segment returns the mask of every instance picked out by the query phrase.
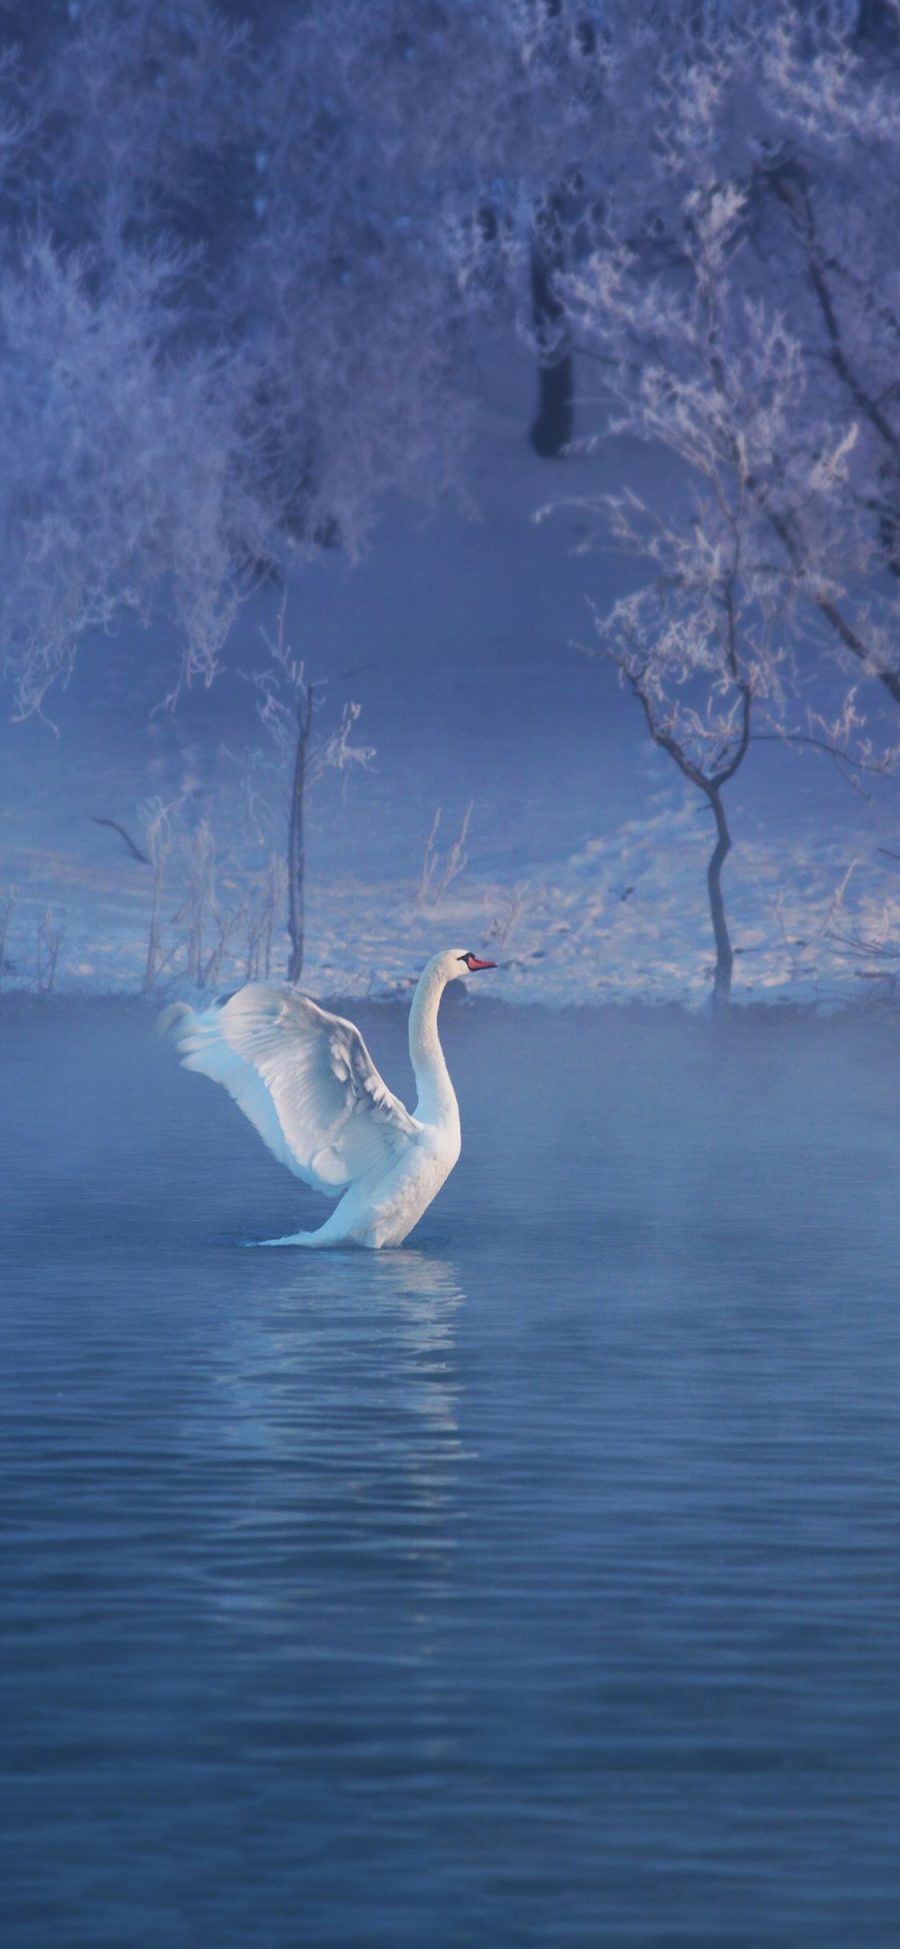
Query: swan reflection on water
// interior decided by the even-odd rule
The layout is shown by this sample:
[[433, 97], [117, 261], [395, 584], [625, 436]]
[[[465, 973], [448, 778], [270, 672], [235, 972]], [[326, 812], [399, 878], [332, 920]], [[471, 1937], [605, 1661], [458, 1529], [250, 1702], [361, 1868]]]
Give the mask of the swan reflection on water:
[[368, 1560], [379, 1579], [417, 1563], [433, 1597], [445, 1576], [455, 1546], [447, 1526], [459, 1499], [457, 1476], [467, 1454], [457, 1425], [461, 1389], [456, 1360], [456, 1326], [465, 1296], [453, 1263], [410, 1249], [369, 1256], [358, 1253], [293, 1261], [289, 1273], [272, 1282], [273, 1259], [247, 1261], [266, 1269], [261, 1302], [233, 1320], [230, 1337], [215, 1359], [203, 1422], [183, 1431], [192, 1448], [203, 1442], [217, 1487], [209, 1509], [210, 1547], [207, 1567], [220, 1617], [271, 1607], [274, 1621], [303, 1603], [307, 1580], [321, 1577], [323, 1553]]

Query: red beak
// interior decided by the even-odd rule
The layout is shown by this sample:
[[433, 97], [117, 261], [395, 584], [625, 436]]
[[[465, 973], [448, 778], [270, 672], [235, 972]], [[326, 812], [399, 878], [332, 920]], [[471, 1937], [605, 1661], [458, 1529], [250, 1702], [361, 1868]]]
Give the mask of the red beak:
[[497, 968], [497, 964], [492, 961], [479, 959], [473, 955], [467, 961], [467, 967], [470, 972]]

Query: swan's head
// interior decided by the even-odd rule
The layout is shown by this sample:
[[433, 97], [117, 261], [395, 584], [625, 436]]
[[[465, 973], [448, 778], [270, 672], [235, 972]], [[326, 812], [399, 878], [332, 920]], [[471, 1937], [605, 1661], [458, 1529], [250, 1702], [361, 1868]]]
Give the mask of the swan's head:
[[435, 955], [429, 964], [429, 970], [445, 984], [474, 972], [495, 968], [497, 964], [490, 960], [480, 958], [471, 951], [452, 948]]

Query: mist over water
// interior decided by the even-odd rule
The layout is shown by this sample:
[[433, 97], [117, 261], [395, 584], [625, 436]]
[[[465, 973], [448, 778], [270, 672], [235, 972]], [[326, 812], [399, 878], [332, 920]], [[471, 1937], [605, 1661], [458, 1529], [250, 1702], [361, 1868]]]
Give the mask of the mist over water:
[[[900, 1361], [900, 1043], [888, 1020], [739, 1019], [724, 1025], [661, 1013], [512, 1010], [476, 1000], [444, 1006], [443, 1034], [463, 1113], [463, 1160], [406, 1249], [381, 1255], [245, 1252], [238, 1244], [314, 1222], [325, 1207], [278, 1168], [223, 1093], [181, 1072], [139, 1008], [9, 1001], [0, 1014], [3, 1526], [4, 1938], [20, 1949], [128, 1945], [229, 1949], [421, 1949], [767, 1943], [770, 1949], [894, 1949], [897, 1912]], [[403, 1012], [376, 1005], [353, 1010], [383, 1074], [402, 1094], [407, 1077]]]

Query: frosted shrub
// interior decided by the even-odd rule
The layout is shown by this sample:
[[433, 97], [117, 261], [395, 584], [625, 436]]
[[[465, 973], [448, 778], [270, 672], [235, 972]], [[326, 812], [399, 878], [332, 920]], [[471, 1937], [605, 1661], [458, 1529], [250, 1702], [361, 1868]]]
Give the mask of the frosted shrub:
[[454, 881], [459, 878], [468, 863], [466, 846], [474, 801], [470, 801], [464, 812], [458, 835], [441, 851], [439, 843], [439, 835], [444, 808], [437, 806], [430, 831], [425, 843], [422, 867], [416, 898], [416, 907], [420, 910], [437, 905]]

